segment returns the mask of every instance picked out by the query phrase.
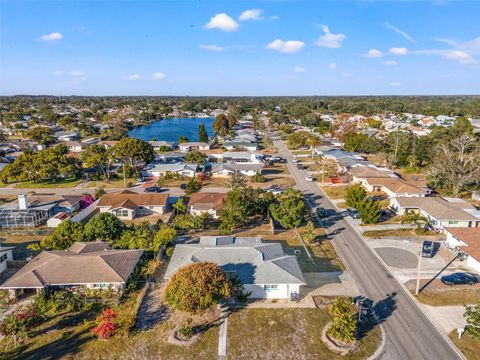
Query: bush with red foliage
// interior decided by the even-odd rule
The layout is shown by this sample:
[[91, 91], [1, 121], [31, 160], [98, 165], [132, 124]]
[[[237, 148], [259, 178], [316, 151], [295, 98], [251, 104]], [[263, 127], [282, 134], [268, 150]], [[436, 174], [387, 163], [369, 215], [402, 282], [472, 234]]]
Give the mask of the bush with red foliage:
[[103, 313], [98, 316], [97, 321], [99, 321], [98, 325], [91, 330], [98, 338], [102, 340], [106, 340], [115, 334], [116, 326], [113, 321], [117, 314], [111, 309], [108, 308], [103, 311]]

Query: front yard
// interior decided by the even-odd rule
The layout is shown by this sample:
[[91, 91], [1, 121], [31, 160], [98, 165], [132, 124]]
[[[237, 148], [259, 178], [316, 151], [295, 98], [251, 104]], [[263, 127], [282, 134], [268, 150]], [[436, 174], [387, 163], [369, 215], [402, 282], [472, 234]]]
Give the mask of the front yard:
[[357, 350], [344, 357], [330, 351], [321, 340], [321, 331], [330, 318], [326, 309], [310, 309], [291, 308], [289, 309], [243, 309], [233, 313], [229, 318], [228, 337], [228, 359], [331, 359], [365, 359], [375, 351], [380, 343], [380, 329], [376, 327], [368, 333], [361, 341]]
[[74, 178], [68, 178], [60, 180], [54, 181], [52, 180], [48, 181], [36, 182], [29, 181], [25, 182], [21, 182], [15, 185], [16, 188], [26, 189], [45, 188], [67, 188], [74, 187], [82, 183], [83, 181], [82, 179]]
[[463, 354], [468, 360], [475, 360], [479, 359], [480, 355], [480, 339], [476, 339], [467, 332], [458, 340], [458, 335], [456, 331], [452, 331], [449, 335], [449, 337], [452, 341], [460, 350]]

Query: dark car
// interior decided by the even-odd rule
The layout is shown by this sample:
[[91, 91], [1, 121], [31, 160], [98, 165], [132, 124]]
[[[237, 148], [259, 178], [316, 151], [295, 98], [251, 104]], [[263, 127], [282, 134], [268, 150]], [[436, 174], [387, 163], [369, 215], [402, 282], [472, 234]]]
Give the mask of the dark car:
[[431, 241], [424, 241], [422, 245], [422, 257], [426, 257], [430, 258], [433, 257], [435, 247], [433, 242]]
[[144, 192], [151, 192], [158, 193], [162, 192], [162, 189], [160, 187], [156, 186], [150, 186], [152, 187], [148, 187], [144, 189]]
[[316, 212], [318, 216], [318, 217], [323, 218], [327, 217], [328, 215], [327, 211], [326, 209], [322, 207], [318, 207], [316, 210]]
[[306, 168], [303, 164], [298, 163], [297, 166], [298, 169], [302, 170]]
[[186, 184], [182, 183], [184, 184], [180, 184], [180, 188], [181, 190], [185, 190], [186, 188]]
[[352, 217], [354, 219], [359, 219], [360, 217], [358, 210], [354, 208], [348, 208], [347, 211], [348, 215]]
[[469, 273], [460, 272], [449, 275], [446, 275], [441, 277], [442, 284], [443, 283], [450, 286], [454, 285], [458, 285], [465, 284], [473, 285], [479, 282], [479, 277], [476, 275]]

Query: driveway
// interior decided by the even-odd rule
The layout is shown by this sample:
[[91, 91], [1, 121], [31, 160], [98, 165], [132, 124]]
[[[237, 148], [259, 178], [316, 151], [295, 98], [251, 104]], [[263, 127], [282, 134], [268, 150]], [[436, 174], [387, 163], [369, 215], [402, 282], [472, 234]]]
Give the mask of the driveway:
[[349, 272], [339, 272], [304, 273], [303, 274], [307, 284], [304, 289], [308, 294], [313, 296], [317, 295], [330, 296], [342, 296], [353, 297], [358, 296], [361, 292]]

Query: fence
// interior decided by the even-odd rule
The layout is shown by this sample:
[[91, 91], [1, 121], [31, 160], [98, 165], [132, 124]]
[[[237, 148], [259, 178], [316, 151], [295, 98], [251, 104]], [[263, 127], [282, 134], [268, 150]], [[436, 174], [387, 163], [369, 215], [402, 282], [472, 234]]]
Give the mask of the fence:
[[96, 209], [99, 202], [99, 200], [97, 200], [91, 204], [86, 208], [82, 210], [77, 214], [71, 218], [71, 221], [76, 222], [81, 222], [91, 215]]

